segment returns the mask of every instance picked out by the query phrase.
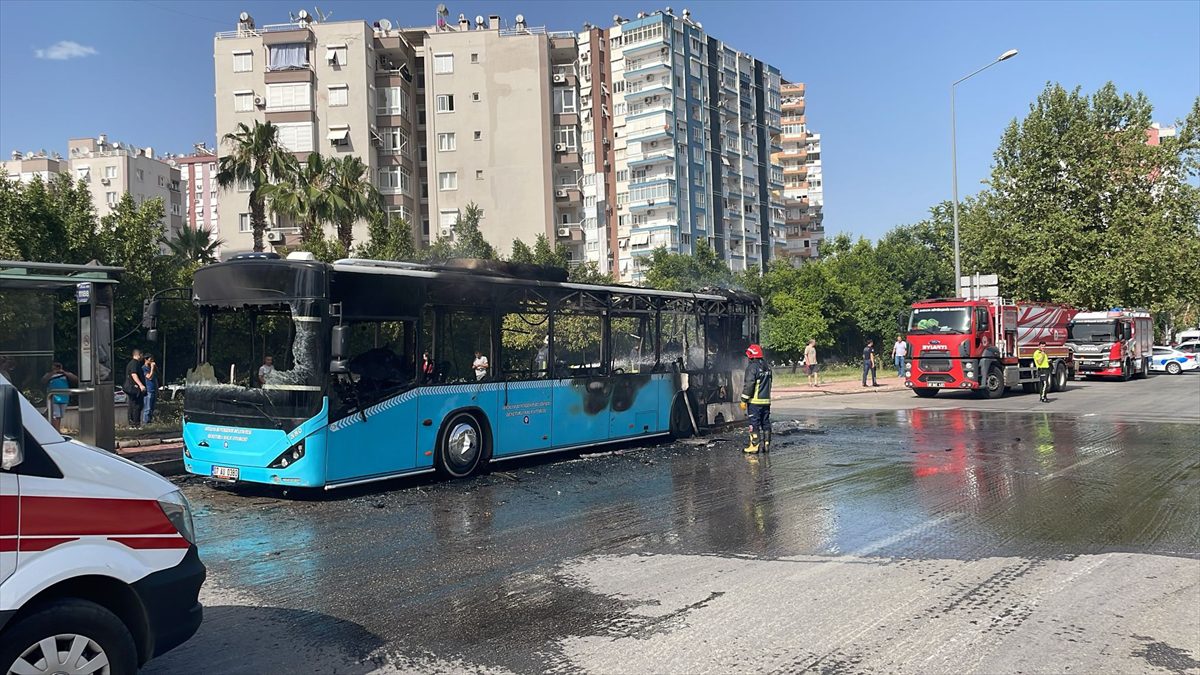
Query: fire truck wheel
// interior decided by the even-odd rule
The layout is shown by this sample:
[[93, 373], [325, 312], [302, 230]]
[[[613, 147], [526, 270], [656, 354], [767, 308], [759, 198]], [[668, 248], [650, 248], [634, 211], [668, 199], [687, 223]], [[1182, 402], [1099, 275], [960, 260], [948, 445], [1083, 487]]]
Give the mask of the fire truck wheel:
[[1060, 365], [1052, 374], [1051, 391], [1056, 393], [1065, 391], [1067, 387], [1067, 372], [1065, 368]]
[[1129, 381], [1133, 375], [1133, 370], [1131, 361], [1126, 360], [1122, 365], [1120, 377], [1121, 381]]
[[1005, 389], [1002, 371], [998, 367], [993, 367], [989, 369], [984, 381], [984, 396], [989, 399], [996, 399], [1001, 397], [1005, 394]]
[[[0, 672], [58, 672], [62, 671], [88, 673], [110, 673], [114, 675], [134, 675], [137, 671], [137, 653], [133, 638], [125, 624], [109, 610], [93, 602], [70, 598], [51, 601], [8, 628], [0, 652]], [[78, 663], [94, 664], [94, 671], [90, 666], [74, 669]], [[62, 664], [71, 655], [75, 656], [75, 663]]]
[[923, 387], [919, 388], [913, 388], [913, 392], [919, 397], [926, 398], [931, 398], [937, 395], [939, 390], [935, 388], [926, 388]]

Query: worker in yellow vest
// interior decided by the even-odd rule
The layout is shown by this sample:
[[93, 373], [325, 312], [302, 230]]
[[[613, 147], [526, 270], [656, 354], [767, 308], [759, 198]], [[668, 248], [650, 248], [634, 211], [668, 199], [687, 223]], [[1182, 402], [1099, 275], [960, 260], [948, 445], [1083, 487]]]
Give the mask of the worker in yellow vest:
[[1040, 386], [1040, 401], [1044, 403], [1049, 401], [1047, 396], [1051, 380], [1050, 373], [1050, 361], [1047, 354], [1044, 350], [1046, 345], [1045, 341], [1040, 341], [1033, 355], [1033, 360], [1038, 375]]

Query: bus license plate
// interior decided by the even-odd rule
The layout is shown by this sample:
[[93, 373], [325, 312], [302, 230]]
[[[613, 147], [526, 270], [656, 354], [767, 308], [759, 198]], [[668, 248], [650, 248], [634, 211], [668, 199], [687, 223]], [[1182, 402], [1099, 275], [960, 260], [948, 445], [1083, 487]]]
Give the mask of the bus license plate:
[[217, 479], [229, 481], [237, 481], [239, 476], [239, 469], [235, 467], [234, 468], [217, 466], [212, 466], [212, 477]]

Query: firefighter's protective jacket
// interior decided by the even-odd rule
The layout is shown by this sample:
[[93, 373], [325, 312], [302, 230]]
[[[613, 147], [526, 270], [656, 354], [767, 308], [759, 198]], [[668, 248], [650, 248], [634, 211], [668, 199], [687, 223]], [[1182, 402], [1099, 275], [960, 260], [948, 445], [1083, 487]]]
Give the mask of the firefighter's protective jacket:
[[760, 405], [771, 405], [772, 371], [768, 363], [763, 359], [750, 359], [745, 374], [744, 385], [741, 400], [749, 404]]

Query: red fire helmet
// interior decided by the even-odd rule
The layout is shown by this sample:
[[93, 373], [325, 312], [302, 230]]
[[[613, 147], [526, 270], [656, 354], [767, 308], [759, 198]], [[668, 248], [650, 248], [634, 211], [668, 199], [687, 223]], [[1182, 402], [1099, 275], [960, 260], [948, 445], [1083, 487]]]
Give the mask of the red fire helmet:
[[759, 359], [763, 358], [764, 354], [763, 349], [757, 344], [751, 344], [746, 351], [746, 357], [753, 359]]

